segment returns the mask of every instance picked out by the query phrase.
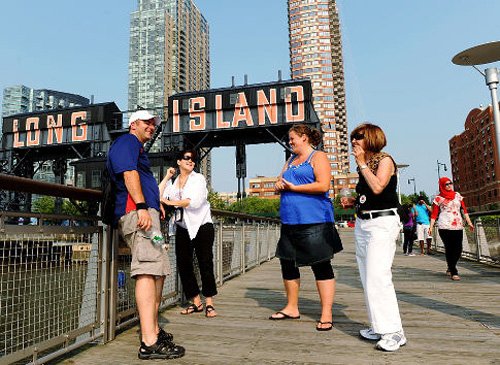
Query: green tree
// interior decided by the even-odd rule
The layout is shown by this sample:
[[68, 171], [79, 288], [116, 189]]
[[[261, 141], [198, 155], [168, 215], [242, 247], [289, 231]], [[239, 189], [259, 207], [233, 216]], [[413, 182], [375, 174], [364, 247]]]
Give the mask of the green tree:
[[231, 211], [258, 215], [273, 216], [277, 217], [279, 215], [279, 211], [280, 199], [266, 199], [255, 197], [248, 197], [243, 199], [239, 202], [234, 203], [229, 206], [229, 210]]
[[[78, 216], [79, 215], [88, 215], [88, 202], [73, 202], [64, 198], [62, 208], [62, 214]], [[33, 212], [47, 214], [53, 214], [55, 211], [55, 198], [48, 196], [43, 196], [36, 199], [33, 203], [32, 208]]]
[[208, 194], [208, 200], [210, 204], [211, 208], [216, 209], [223, 210], [227, 210], [228, 208], [228, 204], [222, 199], [218, 193], [214, 191], [210, 191]]
[[54, 212], [55, 208], [55, 197], [43, 196], [34, 201], [32, 205], [32, 208], [33, 212], [40, 213], [50, 214]]

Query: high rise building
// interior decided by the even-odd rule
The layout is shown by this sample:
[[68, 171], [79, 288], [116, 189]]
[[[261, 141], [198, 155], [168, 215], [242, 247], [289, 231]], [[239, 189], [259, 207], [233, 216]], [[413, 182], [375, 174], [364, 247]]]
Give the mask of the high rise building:
[[2, 109], [2, 117], [16, 114], [55, 109], [66, 108], [76, 106], [83, 106], [89, 104], [89, 99], [79, 95], [45, 89], [38, 90], [22, 85], [17, 85], [4, 88], [3, 92]]
[[324, 149], [328, 156], [332, 169], [332, 176], [349, 173], [349, 167], [348, 141], [345, 96], [344, 76], [341, 35], [338, 11], [335, 0], [288, 0], [288, 7], [291, 75], [293, 79], [310, 78], [312, 86], [314, 107], [319, 117], [324, 135]]
[[210, 84], [209, 37], [209, 25], [192, 0], [138, 0], [138, 10], [131, 14], [130, 31], [129, 84], [128, 106], [132, 110], [139, 106], [146, 108], [160, 108], [167, 105], [168, 97], [179, 92], [208, 89]]
[[452, 137], [449, 142], [451, 167], [454, 185], [454, 189], [464, 196], [465, 203], [468, 208], [478, 211], [500, 209], [500, 163], [497, 152], [497, 141], [494, 124], [492, 106], [472, 109], [465, 120], [464, 131], [460, 134]]
[[[163, 119], [167, 116], [168, 97], [179, 92], [209, 89], [210, 84], [209, 31], [208, 23], [192, 0], [138, 0], [138, 10], [131, 14], [130, 28], [129, 81], [128, 108], [133, 111], [139, 106], [143, 108], [155, 110]], [[201, 163], [201, 170], [210, 182], [210, 154]], [[159, 151], [160, 145], [159, 140], [151, 148], [152, 153]]]

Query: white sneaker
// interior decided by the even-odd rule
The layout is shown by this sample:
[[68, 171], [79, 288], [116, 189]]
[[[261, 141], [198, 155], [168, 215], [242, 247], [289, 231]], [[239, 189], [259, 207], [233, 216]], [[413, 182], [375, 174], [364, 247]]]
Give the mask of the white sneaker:
[[376, 347], [378, 349], [391, 352], [396, 351], [401, 347], [405, 345], [407, 341], [403, 331], [393, 333], [383, 334], [379, 342], [377, 342]]
[[416, 255], [412, 253], [411, 253], [407, 256], [411, 256], [414, 257]]
[[366, 329], [362, 329], [359, 331], [359, 335], [364, 339], [376, 341], [381, 339], [381, 335], [374, 332], [372, 328], [368, 328]]

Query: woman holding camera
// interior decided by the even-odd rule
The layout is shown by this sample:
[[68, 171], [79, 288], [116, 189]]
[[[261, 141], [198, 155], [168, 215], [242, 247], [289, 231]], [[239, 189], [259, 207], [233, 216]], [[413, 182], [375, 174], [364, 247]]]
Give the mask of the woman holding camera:
[[203, 311], [203, 305], [196, 277], [194, 273], [193, 254], [197, 257], [202, 284], [201, 292], [206, 299], [205, 313], [206, 317], [213, 317], [217, 315], [213, 303], [213, 297], [218, 293], [214, 274], [213, 259], [214, 229], [210, 212], [210, 205], [207, 199], [208, 195], [205, 177], [201, 174], [194, 171], [196, 154], [193, 150], [180, 151], [177, 157], [177, 163], [180, 174], [172, 183], [172, 178], [175, 173], [175, 169], [171, 167], [160, 184], [161, 201], [164, 205], [176, 208], [173, 217], [176, 225], [175, 242], [175, 250], [177, 265], [185, 296], [193, 302], [180, 313], [186, 315]]
[[351, 133], [352, 154], [355, 158], [358, 167], [359, 181], [356, 187], [357, 196], [356, 203], [357, 217], [355, 227], [356, 258], [364, 291], [370, 327], [360, 330], [359, 334], [363, 339], [378, 341], [376, 348], [386, 351], [396, 351], [407, 342], [403, 329], [396, 295], [392, 279], [392, 265], [396, 249], [396, 240], [400, 231], [400, 220], [397, 212], [398, 198], [396, 191], [397, 185], [397, 167], [392, 157], [381, 150], [386, 146], [386, 137], [381, 128], [372, 124], [365, 123], [358, 126]]

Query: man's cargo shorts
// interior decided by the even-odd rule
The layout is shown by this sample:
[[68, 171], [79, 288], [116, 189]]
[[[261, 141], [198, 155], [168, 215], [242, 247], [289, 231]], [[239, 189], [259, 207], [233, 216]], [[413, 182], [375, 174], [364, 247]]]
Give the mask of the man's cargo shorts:
[[160, 232], [160, 221], [159, 212], [149, 207], [148, 211], [152, 219], [152, 228], [148, 231], [141, 230], [137, 226], [138, 216], [135, 210], [128, 213], [120, 218], [119, 223], [119, 230], [129, 248], [130, 247], [132, 255], [131, 268], [131, 277], [139, 275], [147, 275], [162, 276], [169, 275], [171, 272], [166, 248], [162, 245], [156, 245], [151, 241], [150, 234], [155, 231]]

